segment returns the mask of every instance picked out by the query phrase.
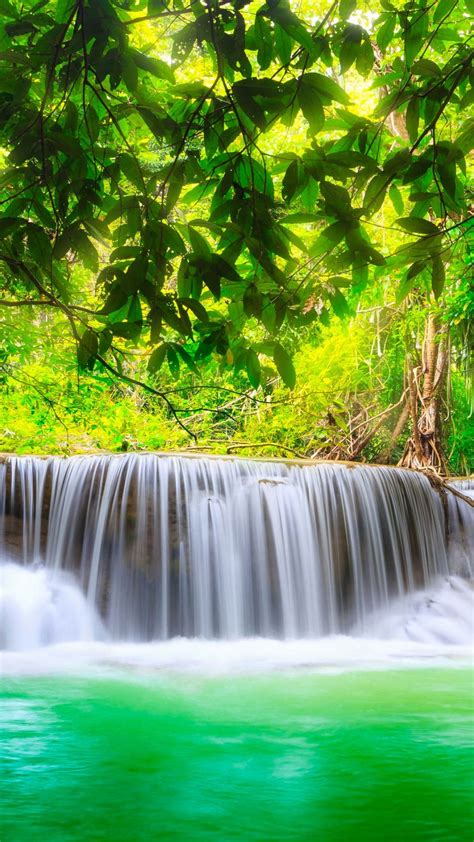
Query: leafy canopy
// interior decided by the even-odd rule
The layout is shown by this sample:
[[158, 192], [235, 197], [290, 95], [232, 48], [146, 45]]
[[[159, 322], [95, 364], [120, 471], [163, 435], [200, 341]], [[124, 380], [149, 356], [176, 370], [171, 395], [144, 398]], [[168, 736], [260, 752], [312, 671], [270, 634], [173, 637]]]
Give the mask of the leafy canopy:
[[[294, 387], [295, 371], [284, 340], [289, 330], [335, 315], [345, 317], [368, 284], [378, 284], [386, 273], [396, 278], [398, 302], [420, 290], [425, 299], [441, 297], [454, 253], [466, 247], [470, 229], [465, 158], [474, 142], [474, 120], [468, 115], [474, 96], [469, 14], [474, 11], [473, 0], [409, 0], [403, 3], [381, 0], [377, 14], [372, 4], [351, 0], [329, 3], [316, 14], [313, 2], [298, 4], [298, 15], [289, 1], [157, 0], [0, 0], [0, 146], [3, 151], [0, 216], [1, 304], [50, 307], [64, 314], [75, 342], [79, 367], [91, 370], [97, 365], [133, 382], [133, 372], [126, 362], [127, 349], [138, 347], [148, 353], [149, 390], [167, 399], [158, 389], [159, 371], [165, 361], [174, 377], [183, 365], [194, 371], [211, 355], [242, 371], [256, 388], [274, 366], [287, 386]], [[396, 248], [384, 238], [387, 225], [397, 233]]]

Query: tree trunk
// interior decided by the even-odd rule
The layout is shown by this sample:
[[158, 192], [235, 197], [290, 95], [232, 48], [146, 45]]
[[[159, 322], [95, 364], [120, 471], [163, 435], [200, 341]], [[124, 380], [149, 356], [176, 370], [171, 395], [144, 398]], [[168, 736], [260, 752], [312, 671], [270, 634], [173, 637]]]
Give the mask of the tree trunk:
[[448, 331], [446, 323], [441, 325], [437, 316], [430, 313], [426, 324], [421, 365], [415, 366], [411, 357], [408, 358], [409, 405], [412, 424], [412, 434], [407, 442], [403, 456], [399, 464], [404, 467], [421, 468], [431, 468], [441, 473], [446, 473], [446, 466], [442, 447], [440, 417], [440, 398], [445, 381], [448, 359]]
[[393, 451], [407, 423], [410, 416], [410, 397], [408, 397], [403, 405], [403, 407], [392, 433], [388, 444], [384, 451], [380, 454], [379, 461], [383, 464], [389, 464], [392, 456]]

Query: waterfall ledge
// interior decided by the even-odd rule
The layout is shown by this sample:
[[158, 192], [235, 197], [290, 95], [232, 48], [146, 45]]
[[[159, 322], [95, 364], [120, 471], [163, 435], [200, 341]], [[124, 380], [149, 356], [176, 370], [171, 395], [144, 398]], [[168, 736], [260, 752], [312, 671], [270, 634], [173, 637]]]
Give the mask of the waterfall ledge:
[[[138, 641], [184, 637], [233, 640], [246, 637], [295, 639], [347, 633], [355, 628], [366, 634], [374, 615], [388, 610], [393, 601], [430, 587], [451, 574], [469, 577], [474, 537], [472, 508], [452, 497], [446, 506], [425, 477], [410, 471], [378, 466], [347, 466], [336, 463], [305, 464], [270, 461], [147, 454], [128, 454], [59, 458], [9, 457], [0, 462], [0, 554], [4, 561], [43, 565], [47, 575], [73, 575], [91, 611], [100, 613], [112, 639]], [[46, 578], [37, 577], [38, 588], [45, 586]]]

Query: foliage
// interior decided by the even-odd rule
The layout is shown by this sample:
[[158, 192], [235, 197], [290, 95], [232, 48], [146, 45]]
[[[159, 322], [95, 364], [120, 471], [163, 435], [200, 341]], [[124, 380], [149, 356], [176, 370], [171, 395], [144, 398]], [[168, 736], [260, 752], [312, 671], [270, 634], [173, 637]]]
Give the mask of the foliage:
[[[219, 0], [27, 0], [0, 1], [0, 147], [3, 151], [0, 228], [2, 360], [9, 378], [18, 362], [27, 367], [28, 377], [41, 379], [25, 323], [47, 331], [67, 372], [64, 385], [72, 378], [71, 350], [74, 345], [84, 399], [104, 389], [110, 375], [119, 379], [133, 396], [138, 383], [145, 388], [143, 400], [162, 399], [167, 441], [180, 438], [167, 430], [169, 413], [187, 430], [196, 408], [175, 400], [173, 385], [210, 387], [203, 411], [213, 418], [220, 403], [211, 397], [216, 373], [223, 388], [259, 389], [263, 401], [277, 375], [289, 389], [297, 388], [297, 372], [307, 377], [311, 341], [336, 318], [351, 318], [363, 301], [383, 308], [388, 301], [405, 314], [439, 308], [458, 328], [457, 348], [467, 359], [473, 338], [465, 324], [472, 294], [471, 279], [459, 276], [472, 230], [469, 208], [468, 155], [474, 138], [472, 51], [468, 25], [473, 0], [382, 2], [376, 7], [361, 0], [329, 2], [315, 14], [310, 1], [294, 6], [286, 0], [223, 2]], [[299, 350], [309, 356], [295, 365], [291, 356]], [[115, 440], [98, 437], [100, 446], [116, 446]]]
[[[407, 320], [411, 345], [416, 345], [423, 326], [422, 315], [409, 317], [392, 310], [370, 308], [352, 320], [335, 320], [327, 327], [307, 328], [294, 359], [298, 382], [292, 392], [275, 377], [263, 390], [247, 390], [243, 373], [240, 384], [226, 369], [220, 370], [216, 359], [208, 364], [202, 380], [191, 372], [176, 385], [168, 374], [162, 383], [179, 414], [183, 412], [202, 452], [274, 457], [288, 456], [350, 457], [352, 440], [384, 421], [357, 457], [370, 461], [397, 461], [402, 454], [408, 425], [404, 428], [388, 454], [393, 428], [401, 412], [400, 398], [404, 390], [404, 367]], [[68, 454], [104, 450], [183, 450], [190, 447], [189, 438], [157, 399], [98, 370], [78, 377], [72, 362], [65, 368], [66, 348], [60, 334], [52, 344], [43, 339], [52, 331], [52, 327], [45, 333], [31, 331], [28, 357], [38, 361], [0, 367], [0, 451]], [[462, 372], [452, 367], [450, 404], [443, 408], [447, 440], [446, 450], [452, 473], [466, 473], [474, 463], [473, 423], [465, 394]]]

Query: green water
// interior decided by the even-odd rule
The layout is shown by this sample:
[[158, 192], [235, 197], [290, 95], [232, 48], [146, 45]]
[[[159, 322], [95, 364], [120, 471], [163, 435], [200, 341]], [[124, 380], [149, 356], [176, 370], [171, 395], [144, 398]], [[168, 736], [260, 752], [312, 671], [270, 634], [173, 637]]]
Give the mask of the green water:
[[472, 680], [467, 669], [427, 669], [348, 673], [337, 675], [305, 674], [200, 678], [194, 676], [10, 678], [4, 681], [3, 705], [1, 842], [96, 842], [136, 842], [158, 840], [320, 840], [324, 842], [403, 842], [447, 840], [472, 842], [474, 831]]

